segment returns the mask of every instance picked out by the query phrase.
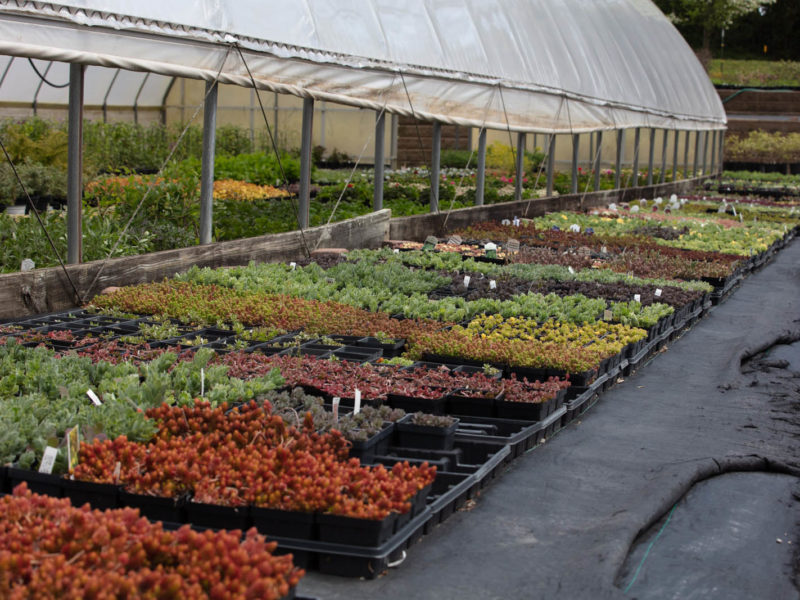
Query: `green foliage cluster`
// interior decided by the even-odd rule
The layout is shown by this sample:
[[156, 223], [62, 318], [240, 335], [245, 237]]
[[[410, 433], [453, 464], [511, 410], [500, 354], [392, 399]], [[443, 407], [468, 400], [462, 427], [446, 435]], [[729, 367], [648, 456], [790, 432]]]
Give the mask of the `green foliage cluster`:
[[[284, 383], [276, 368], [265, 375], [247, 380], [227, 377], [227, 366], [208, 363], [215, 354], [211, 349], [199, 349], [190, 361], [177, 361], [173, 353], [164, 353], [152, 361], [137, 366], [124, 362], [115, 365], [102, 361], [94, 363], [88, 358], [68, 354], [55, 361], [53, 352], [44, 348], [25, 348], [10, 338], [0, 345], [0, 418], [4, 426], [0, 432], [0, 464], [17, 463], [24, 468], [31, 468], [39, 462], [46, 445], [60, 447], [56, 468], [57, 472], [64, 472], [66, 465], [66, 452], [61, 442], [67, 429], [78, 426], [86, 433], [103, 434], [112, 439], [122, 435], [136, 441], [146, 441], [155, 434], [156, 428], [153, 422], [145, 418], [144, 411], [164, 403], [186, 405], [202, 394], [213, 406], [261, 397]], [[87, 388], [93, 390], [102, 401], [101, 406], [95, 406], [86, 395]]]

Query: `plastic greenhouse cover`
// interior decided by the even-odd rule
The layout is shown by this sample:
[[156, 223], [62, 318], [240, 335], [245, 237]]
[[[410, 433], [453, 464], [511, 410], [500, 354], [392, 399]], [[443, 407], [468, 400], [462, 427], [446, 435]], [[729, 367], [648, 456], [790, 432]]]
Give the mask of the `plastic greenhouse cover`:
[[[0, 0], [0, 54], [197, 78], [251, 86], [250, 72], [258, 88], [345, 104], [476, 127], [559, 133], [634, 127], [689, 129], [724, 129], [726, 122], [724, 109], [706, 73], [682, 37], [650, 0], [506, 0], [496, 3], [474, 0], [311, 0], [288, 2], [269, 0], [138, 0], [76, 0], [46, 4], [24, 0]], [[139, 83], [114, 83], [133, 95]], [[117, 80], [133, 76], [123, 70]]]

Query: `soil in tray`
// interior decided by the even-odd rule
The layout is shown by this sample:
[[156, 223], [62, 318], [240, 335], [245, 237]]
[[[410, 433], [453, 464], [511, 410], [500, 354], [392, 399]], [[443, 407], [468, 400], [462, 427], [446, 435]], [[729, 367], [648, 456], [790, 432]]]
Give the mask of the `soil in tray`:
[[702, 292], [685, 290], [675, 287], [662, 287], [661, 297], [654, 296], [657, 286], [636, 286], [620, 283], [605, 283], [574, 281], [559, 281], [553, 280], [529, 281], [512, 277], [495, 280], [496, 289], [490, 289], [489, 277], [480, 278], [480, 274], [472, 274], [469, 286], [465, 291], [463, 284], [464, 278], [463, 274], [455, 275], [451, 272], [442, 272], [441, 274], [452, 278], [452, 284], [433, 292], [430, 297], [443, 297], [447, 295], [461, 295], [467, 300], [475, 300], [480, 298], [509, 299], [520, 294], [534, 292], [546, 295], [552, 292], [561, 297], [581, 294], [590, 298], [603, 298], [609, 301], [630, 301], [636, 293], [640, 295], [642, 305], [646, 306], [658, 302], [678, 307], [693, 301], [698, 297], [702, 296]]

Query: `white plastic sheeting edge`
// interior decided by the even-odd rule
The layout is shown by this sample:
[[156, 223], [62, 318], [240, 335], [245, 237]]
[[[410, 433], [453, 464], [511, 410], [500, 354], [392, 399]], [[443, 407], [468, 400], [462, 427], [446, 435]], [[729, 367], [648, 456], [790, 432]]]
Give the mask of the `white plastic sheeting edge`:
[[[692, 130], [725, 128], [726, 121], [720, 100], [698, 63], [687, 62], [688, 47], [677, 48], [680, 60], [674, 54], [662, 63], [650, 65], [654, 72], [647, 72], [632, 46], [630, 62], [616, 65], [616, 69], [597, 67], [606, 80], [574, 85], [572, 90], [558, 88], [558, 72], [538, 81], [525, 81], [448, 69], [445, 55], [432, 58], [430, 66], [408, 64], [399, 60], [369, 59], [359, 56], [265, 40], [189, 26], [53, 4], [0, 0], [0, 53], [58, 61], [74, 62], [207, 80], [217, 77], [224, 83], [246, 86], [252, 85], [233, 42], [239, 45], [259, 88], [355, 106], [467, 126], [541, 133], [578, 133], [597, 130], [642, 127]], [[583, 30], [568, 24], [561, 36], [580, 46]], [[644, 0], [618, 0], [594, 4], [633, 5], [645, 14], [650, 3]], [[587, 0], [551, 0], [549, 4], [561, 7], [586, 5]], [[624, 92], [610, 93], [608, 87], [633, 81], [639, 86]], [[659, 92], [656, 88], [662, 76], [670, 85]], [[217, 5], [221, 3], [198, 0], [182, 4]], [[299, 36], [300, 41], [319, 41], [319, 37]], [[552, 54], [552, 48], [545, 48], [542, 61]], [[598, 98], [597, 90], [605, 90], [608, 99]], [[653, 20], [652, 15], [643, 14], [644, 25]], [[676, 73], [671, 64], [678, 64], [685, 73]], [[682, 89], [673, 89], [675, 80], [684, 83]], [[309, 11], [316, 3], [309, 0], [304, 4]], [[425, 6], [453, 3], [428, 1]], [[573, 56], [564, 67], [576, 66]], [[694, 104], [681, 97], [682, 93], [694, 99]]]

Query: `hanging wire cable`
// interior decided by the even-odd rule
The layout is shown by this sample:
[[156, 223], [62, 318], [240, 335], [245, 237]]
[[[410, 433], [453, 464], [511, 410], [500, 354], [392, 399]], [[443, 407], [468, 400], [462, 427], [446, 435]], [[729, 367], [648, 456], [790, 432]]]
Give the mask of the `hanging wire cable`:
[[63, 84], [55, 84], [51, 82], [47, 79], [45, 75], [40, 72], [31, 58], [27, 58], [28, 62], [36, 74], [41, 80], [43, 82], [49, 86], [58, 89], [65, 88], [70, 85], [69, 81]]
[[28, 203], [45, 235], [52, 250], [73, 290], [77, 304], [81, 304], [82, 300], [77, 288], [70, 275], [53, 241], [42, 220], [40, 215], [33, 202], [6, 148], [0, 138], [0, 146], [13, 172], [16, 179], [26, 198]]
[[[374, 137], [369, 136], [362, 147], [361, 151], [354, 164], [331, 212], [326, 223], [326, 226], [330, 225], [338, 207], [352, 180], [367, 147]], [[386, 105], [385, 101], [379, 113], [379, 118], [385, 113]], [[315, 250], [317, 250], [324, 239], [320, 236], [315, 246]], [[375, 179], [372, 184], [377, 185], [383, 185], [383, 181], [379, 182]], [[395, 78], [393, 78], [387, 89], [391, 89]]]
[[[414, 122], [416, 132], [421, 155], [425, 155], [425, 151], [419, 126], [419, 119], [417, 118], [413, 103], [402, 72], [400, 72], [401, 81], [407, 98]], [[430, 186], [433, 190], [433, 174], [431, 170], [429, 174]], [[437, 198], [437, 205], [438, 203], [438, 196]]]
[[501, 102], [503, 109], [504, 116], [506, 123], [506, 127], [509, 139], [509, 144], [511, 148], [512, 154], [512, 159], [514, 164], [516, 165], [516, 150], [515, 145], [513, 142], [513, 138], [510, 123], [502, 89], [502, 87], [498, 84], [497, 88], [499, 91]]
[[[256, 97], [262, 114], [273, 151], [274, 151], [284, 185], [288, 185], [288, 179], [282, 163], [277, 143], [273, 135], [260, 94], [253, 75], [245, 59], [242, 51], [239, 45], [234, 42], [234, 46], [246, 70], [252, 86], [255, 91]], [[310, 253], [304, 231], [300, 225], [300, 219], [299, 208], [296, 203], [294, 197], [290, 197], [290, 201], [294, 210], [299, 230], [301, 237], [301, 241], [307, 257], [309, 257]]]
[[[172, 159], [180, 144], [188, 131], [191, 124], [197, 116], [207, 100], [208, 94], [212, 91], [210, 86], [203, 98], [203, 101], [198, 105], [173, 145], [168, 155], [162, 163], [156, 174], [150, 181], [145, 192], [134, 210], [130, 216], [118, 238], [109, 252], [86, 290], [86, 297], [89, 297], [96, 283], [105, 269], [108, 260], [111, 258], [127, 232], [141, 208], [149, 197], [151, 192], [156, 187], [160, 175]], [[221, 72], [230, 53], [230, 48], [228, 48], [217, 72], [215, 76], [214, 83], [218, 82]]]
[[[489, 110], [494, 100], [497, 88], [493, 88], [492, 95], [487, 103], [484, 113], [484, 116], [481, 127], [479, 131], [484, 130], [488, 115]], [[448, 219], [453, 208], [456, 198], [455, 192], [452, 199], [451, 198], [450, 206], [446, 212], [445, 218], [440, 231], [445, 233]], [[469, 169], [473, 157], [475, 153], [474, 148], [469, 155], [465, 168], [464, 166], [465, 171]], [[458, 186], [456, 186], [456, 190], [462, 186], [467, 173], [463, 172], [461, 176]]]
[[[544, 158], [540, 163], [536, 178], [534, 184], [534, 190], [536, 190], [542, 173], [544, 172], [545, 160]], [[554, 128], [560, 119], [560, 115], [566, 100], [566, 96], [562, 96], [554, 121]], [[552, 150], [555, 134], [553, 133], [548, 135], [548, 140], [546, 148], [545, 157], [546, 159]], [[531, 203], [536, 199], [531, 198], [526, 205], [523, 217], [527, 217]]]

